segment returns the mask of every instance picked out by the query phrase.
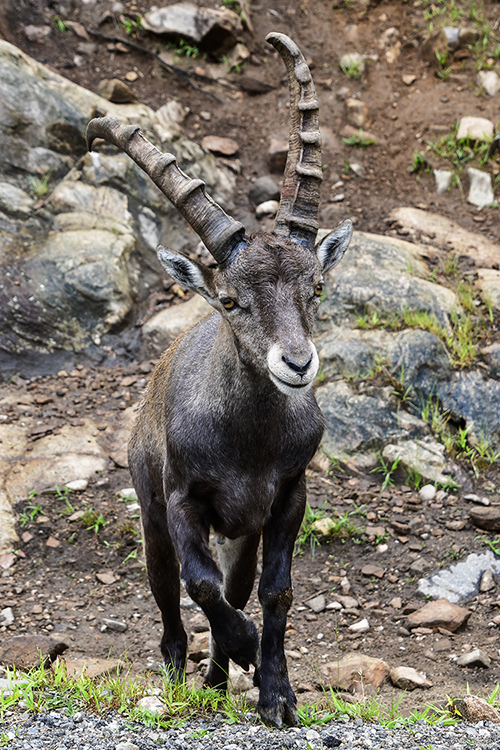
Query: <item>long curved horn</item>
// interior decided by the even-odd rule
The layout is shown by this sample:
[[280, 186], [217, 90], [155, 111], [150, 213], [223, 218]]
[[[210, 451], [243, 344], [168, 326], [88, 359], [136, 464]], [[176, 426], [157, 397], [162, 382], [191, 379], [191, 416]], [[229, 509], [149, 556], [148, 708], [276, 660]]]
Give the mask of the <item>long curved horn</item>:
[[95, 118], [89, 122], [86, 133], [87, 147], [90, 152], [95, 138], [105, 139], [121, 149], [138, 164], [179, 211], [198, 235], [219, 265], [224, 266], [232, 262], [245, 242], [244, 238], [245, 230], [243, 225], [230, 217], [205, 191], [205, 184], [202, 180], [189, 178], [177, 165], [175, 157], [168, 153], [163, 153], [147, 140], [138, 126], [124, 126], [115, 118], [111, 117]]
[[307, 247], [313, 248], [319, 226], [318, 213], [322, 177], [321, 144], [321, 137], [319, 129], [319, 107], [314, 86], [308, 66], [301, 52], [295, 43], [286, 35], [278, 33], [271, 33], [265, 38], [280, 54], [287, 68], [290, 93], [290, 119], [289, 150], [285, 168], [281, 200], [273, 231], [279, 235], [289, 235], [292, 240]]

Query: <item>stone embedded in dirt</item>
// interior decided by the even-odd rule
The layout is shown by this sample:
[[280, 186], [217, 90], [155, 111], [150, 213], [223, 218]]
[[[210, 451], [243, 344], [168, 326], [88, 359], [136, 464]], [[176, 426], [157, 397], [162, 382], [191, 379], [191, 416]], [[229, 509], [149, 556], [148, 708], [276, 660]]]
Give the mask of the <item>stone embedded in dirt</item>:
[[430, 565], [429, 561], [423, 557], [419, 557], [410, 564], [409, 569], [410, 571], [419, 575], [422, 575], [425, 571]]
[[383, 140], [370, 131], [361, 128], [357, 128], [351, 125], [347, 124], [340, 131], [340, 136], [343, 138], [350, 138], [352, 137], [365, 139], [371, 141], [375, 144], [383, 143]]
[[477, 648], [460, 656], [457, 660], [457, 665], [461, 667], [478, 667], [489, 668], [491, 664], [491, 659], [488, 654], [481, 649]]
[[270, 139], [267, 155], [269, 167], [272, 172], [282, 173], [284, 169], [288, 153], [289, 145], [288, 140], [272, 137]]
[[84, 479], [77, 479], [66, 484], [65, 487], [71, 490], [76, 492], [85, 491], [88, 486], [88, 480]]
[[328, 516], [325, 516], [321, 518], [314, 521], [311, 525], [311, 529], [314, 533], [316, 535], [320, 537], [327, 538], [331, 536], [334, 532], [337, 527], [337, 525], [333, 519]]
[[389, 606], [393, 607], [394, 609], [398, 610], [402, 608], [402, 601], [401, 597], [397, 596], [392, 598], [389, 602]]
[[0, 626], [8, 626], [15, 622], [15, 618], [11, 607], [6, 607], [0, 611]]
[[21, 635], [3, 640], [0, 649], [0, 664], [7, 667], [14, 667], [20, 669], [27, 669], [39, 667], [41, 662], [47, 665], [52, 662], [68, 648], [66, 644], [49, 637], [41, 635]]
[[482, 575], [479, 588], [480, 592], [485, 592], [489, 591], [495, 587], [495, 582], [492, 570], [489, 568]]
[[408, 440], [402, 441], [395, 445], [391, 444], [387, 445], [383, 450], [383, 458], [393, 463], [398, 457], [402, 467], [415, 471], [422, 475], [426, 479], [439, 482], [445, 484], [449, 479], [449, 475], [444, 472], [449, 467], [444, 455], [444, 446], [436, 441], [425, 441], [417, 439], [418, 440]]
[[461, 716], [463, 720], [475, 724], [481, 721], [489, 721], [493, 723], [500, 723], [500, 715], [499, 711], [482, 698], [474, 695], [466, 695], [461, 699], [453, 701], [453, 710]]
[[253, 675], [248, 672], [246, 672], [239, 666], [230, 661], [228, 677], [230, 691], [235, 695], [239, 695], [245, 693], [253, 688]]
[[350, 97], [345, 101], [347, 121], [356, 128], [362, 128], [370, 121], [370, 111], [367, 105], [359, 99]]
[[50, 34], [53, 29], [49, 26], [26, 25], [23, 29], [25, 35], [27, 40], [31, 42], [44, 43], [46, 39]]
[[490, 502], [489, 498], [480, 496], [474, 493], [470, 493], [463, 496], [463, 499], [466, 501], [475, 503], [484, 506], [490, 506]]
[[187, 40], [201, 46], [204, 50], [218, 57], [232, 49], [237, 42], [237, 36], [242, 30], [242, 24], [237, 14], [225, 8], [215, 9], [203, 7], [197, 7], [188, 3], [179, 3], [166, 7], [158, 8], [147, 13], [142, 17], [142, 27], [146, 30], [161, 35]]
[[[343, 596], [346, 597], [348, 596], [351, 589], [351, 585], [349, 580], [347, 576], [343, 576], [340, 581], [340, 585], [342, 592]], [[341, 602], [342, 598], [343, 597], [338, 597]]]
[[264, 202], [271, 200], [278, 200], [280, 195], [280, 191], [278, 186], [274, 179], [269, 175], [265, 175], [256, 179], [250, 188], [248, 193], [248, 197], [254, 205], [259, 205]]
[[385, 573], [385, 569], [379, 566], [371, 564], [367, 564], [362, 568], [361, 573], [365, 576], [370, 577], [374, 576], [378, 578], [383, 578]]
[[359, 605], [358, 601], [354, 597], [346, 595], [337, 595], [336, 598], [345, 609], [358, 609]]
[[467, 199], [469, 203], [478, 207], [483, 208], [493, 203], [495, 199], [492, 186], [491, 174], [471, 167], [467, 169], [470, 182], [469, 194]]
[[129, 488], [124, 488], [118, 491], [117, 496], [123, 499], [132, 499], [137, 500], [138, 498], [136, 490], [132, 487], [127, 487]]
[[427, 484], [422, 487], [419, 491], [419, 496], [421, 500], [425, 502], [429, 502], [433, 501], [436, 495], [437, 491], [435, 486], [431, 484]]
[[57, 539], [50, 535], [46, 542], [46, 546], [47, 546], [54, 549], [60, 546], [61, 542]]
[[114, 750], [139, 750], [139, 747], [135, 744], [127, 740], [128, 741], [122, 742], [120, 742], [116, 745], [115, 746]]
[[152, 714], [156, 716], [163, 716], [166, 712], [166, 705], [158, 696], [152, 695], [142, 697], [137, 703], [137, 707], [142, 711]]
[[235, 139], [212, 135], [208, 135], [203, 138], [201, 142], [202, 148], [211, 152], [217, 155], [228, 156], [233, 156], [237, 154], [239, 150], [239, 144], [234, 140]]
[[[483, 301], [489, 302], [494, 310], [500, 310], [500, 271], [486, 268], [486, 269], [481, 268], [477, 270], [478, 277], [475, 283], [476, 287], [480, 290]], [[494, 376], [498, 370], [496, 363], [490, 361], [490, 366]]]
[[478, 76], [480, 86], [483, 88], [488, 95], [493, 97], [500, 93], [500, 78], [496, 72], [492, 70], [487, 71], [479, 71]]
[[278, 201], [274, 200], [269, 200], [262, 203], [256, 207], [255, 213], [257, 218], [261, 218], [265, 216], [274, 216], [277, 214], [279, 207]]
[[388, 679], [390, 668], [388, 664], [382, 660], [354, 652], [347, 654], [338, 661], [328, 663], [320, 666], [321, 673], [325, 676], [327, 681], [333, 688], [353, 692], [362, 685], [370, 685], [377, 689]]
[[119, 79], [104, 79], [99, 82], [98, 89], [99, 95], [111, 102], [122, 104], [134, 102], [137, 100], [137, 97], [125, 83]]
[[494, 506], [486, 507], [473, 507], [468, 510], [468, 513], [474, 525], [482, 529], [492, 531], [500, 531], [500, 508], [499, 504]]
[[209, 656], [210, 650], [210, 631], [206, 629], [206, 631], [195, 633], [189, 647], [189, 658], [195, 662], [199, 662]]
[[492, 121], [485, 118], [473, 116], [465, 116], [459, 122], [458, 131], [456, 137], [457, 141], [467, 138], [473, 140], [485, 142], [492, 140], [494, 133], [494, 124]]
[[103, 625], [108, 629], [117, 632], [125, 632], [128, 626], [126, 622], [120, 621], [115, 620], [107, 618], [101, 618]]
[[433, 172], [435, 178], [436, 184], [436, 192], [438, 196], [444, 193], [451, 187], [453, 175], [453, 171], [438, 169], [434, 169]]
[[66, 669], [66, 673], [68, 677], [73, 677], [77, 678], [84, 674], [89, 678], [94, 678], [105, 674], [109, 674], [123, 668], [125, 665], [123, 661], [114, 659], [105, 659], [90, 657], [83, 657], [79, 658], [69, 657], [64, 657], [64, 661]]
[[75, 522], [79, 520], [85, 515], [86, 511], [82, 509], [83, 510], [76, 511], [70, 515], [67, 519], [68, 522]]
[[325, 610], [326, 606], [326, 599], [324, 595], [320, 594], [305, 602], [308, 607], [314, 612], [318, 614], [319, 613]]
[[369, 620], [365, 618], [357, 622], [351, 624], [348, 628], [350, 632], [355, 633], [364, 632], [370, 629]]
[[448, 39], [444, 29], [440, 29], [432, 33], [424, 39], [420, 48], [421, 55], [425, 61], [436, 67], [438, 64], [438, 55], [444, 59], [445, 59], [448, 53]]
[[341, 603], [336, 601], [334, 601], [327, 604], [326, 609], [328, 611], [337, 611], [342, 609], [343, 608]]
[[403, 83], [407, 86], [409, 86], [417, 80], [416, 76], [412, 74], [404, 74], [401, 79]]
[[0, 555], [0, 568], [3, 570], [8, 570], [16, 561], [16, 556], [13, 552], [10, 552]]
[[444, 627], [449, 631], [454, 632], [464, 625], [468, 620], [472, 612], [455, 604], [452, 604], [445, 599], [441, 599], [428, 603], [408, 616], [406, 622], [406, 627], [411, 630], [420, 627], [428, 627], [434, 629], [440, 627]]
[[425, 689], [431, 688], [433, 684], [425, 675], [410, 667], [402, 666], [391, 669], [390, 674], [390, 680], [394, 686], [401, 689], [410, 691], [418, 688]]
[[162, 143], [175, 140], [181, 135], [182, 131], [181, 127], [190, 112], [189, 108], [185, 107], [179, 102], [175, 100], [170, 100], [157, 110], [156, 114], [158, 122], [153, 128], [160, 138]]
[[96, 573], [96, 578], [102, 583], [108, 585], [112, 584], [118, 581], [119, 577], [115, 576], [113, 573], [104, 571], [106, 572]]

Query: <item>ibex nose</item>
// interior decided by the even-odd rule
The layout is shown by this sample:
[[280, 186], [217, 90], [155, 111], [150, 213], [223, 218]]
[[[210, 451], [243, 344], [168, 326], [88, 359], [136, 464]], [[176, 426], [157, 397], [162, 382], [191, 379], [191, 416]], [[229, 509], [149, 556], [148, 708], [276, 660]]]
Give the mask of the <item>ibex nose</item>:
[[297, 364], [297, 363], [288, 357], [282, 356], [282, 361], [292, 370], [298, 374], [302, 376], [306, 373], [312, 360], [312, 354], [307, 361], [307, 362], [302, 365]]

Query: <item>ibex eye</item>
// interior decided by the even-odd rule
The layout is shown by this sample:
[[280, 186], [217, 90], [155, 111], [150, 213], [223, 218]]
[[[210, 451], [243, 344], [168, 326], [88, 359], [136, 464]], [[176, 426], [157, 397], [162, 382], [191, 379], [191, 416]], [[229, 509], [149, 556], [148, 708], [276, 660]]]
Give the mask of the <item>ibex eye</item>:
[[232, 299], [228, 297], [224, 297], [220, 300], [225, 309], [230, 310], [234, 308], [235, 306], [235, 301]]
[[314, 292], [317, 297], [321, 296], [323, 289], [323, 285], [322, 283], [318, 283], [315, 287], [315, 288]]

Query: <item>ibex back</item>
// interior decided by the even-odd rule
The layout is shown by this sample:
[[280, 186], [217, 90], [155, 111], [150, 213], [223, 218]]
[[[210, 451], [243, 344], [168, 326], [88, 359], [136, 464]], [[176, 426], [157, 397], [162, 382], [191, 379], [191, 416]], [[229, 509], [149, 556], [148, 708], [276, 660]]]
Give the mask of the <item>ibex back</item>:
[[[213, 270], [161, 246], [157, 253], [166, 270], [180, 285], [200, 293], [216, 311], [178, 338], [162, 357], [148, 385], [130, 443], [129, 466], [140, 501], [149, 581], [163, 618], [162, 654], [172, 679], [181, 679], [185, 667], [187, 640], [179, 612], [180, 576], [190, 597], [206, 612], [212, 632], [211, 657], [205, 683], [226, 690], [229, 658], [246, 669], [254, 664], [254, 681], [260, 688], [258, 711], [267, 724], [277, 726], [298, 724], [295, 697], [289, 681], [284, 650], [286, 619], [292, 600], [291, 565], [294, 542], [303, 516], [306, 498], [305, 469], [318, 447], [325, 424], [311, 389], [318, 369], [318, 358], [312, 339], [313, 324], [322, 291], [323, 274], [341, 259], [353, 231], [347, 220], [315, 247], [321, 176], [321, 143], [318, 125], [318, 105], [309, 70], [297, 46], [285, 35], [271, 34], [266, 38], [282, 55], [288, 70], [291, 98], [291, 132], [281, 200], [273, 231], [248, 238], [242, 225], [231, 218], [207, 195], [200, 180], [190, 180], [177, 166], [173, 156], [161, 153], [134, 127], [123, 127], [110, 117], [91, 121], [88, 130], [89, 149], [95, 137], [105, 138], [123, 149], [147, 172], [198, 233], [218, 265]], [[254, 583], [258, 548], [261, 537], [263, 562], [258, 592], [263, 611], [263, 628], [260, 643], [255, 625], [242, 614]], [[215, 531], [220, 568], [209, 550], [209, 531]]]

